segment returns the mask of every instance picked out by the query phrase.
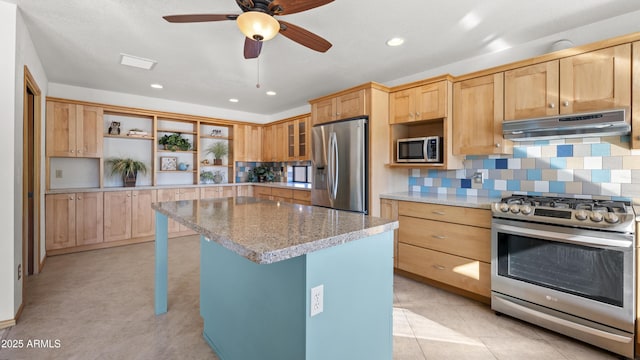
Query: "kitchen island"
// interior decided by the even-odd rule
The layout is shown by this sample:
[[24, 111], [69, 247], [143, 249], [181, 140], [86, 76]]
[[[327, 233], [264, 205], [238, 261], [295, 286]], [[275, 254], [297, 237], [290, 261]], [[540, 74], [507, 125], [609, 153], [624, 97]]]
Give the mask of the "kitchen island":
[[393, 231], [398, 225], [397, 221], [381, 219], [344, 211], [244, 197], [156, 203], [152, 205], [156, 212], [156, 247], [155, 310], [157, 315], [167, 312], [167, 226], [169, 217], [201, 234], [200, 273], [200, 313], [204, 321], [203, 336], [222, 360], [247, 359], [392, 359], [393, 253]]

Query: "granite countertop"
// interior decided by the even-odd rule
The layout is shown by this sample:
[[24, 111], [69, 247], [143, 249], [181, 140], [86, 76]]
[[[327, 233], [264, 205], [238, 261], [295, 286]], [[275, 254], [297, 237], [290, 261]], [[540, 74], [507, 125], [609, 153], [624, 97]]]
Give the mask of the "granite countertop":
[[502, 198], [496, 197], [497, 198], [484, 197], [462, 196], [443, 194], [436, 194], [413, 192], [399, 192], [397, 193], [381, 194], [379, 198], [394, 200], [418, 202], [465, 207], [479, 208], [484, 209], [490, 209], [493, 202], [498, 202]]
[[165, 202], [152, 204], [153, 208], [213, 241], [242, 256], [258, 264], [273, 263], [396, 229], [398, 225], [397, 221], [373, 217], [361, 214], [319, 207], [293, 204], [247, 197], [227, 198]]
[[53, 189], [47, 190], [46, 194], [80, 193], [83, 192], [100, 192], [121, 191], [144, 190], [149, 190], [171, 188], [213, 187], [224, 186], [234, 186], [249, 185], [273, 187], [284, 188], [288, 188], [298, 190], [311, 190], [311, 184], [309, 183], [278, 182], [266, 183], [255, 183], [248, 182], [244, 183], [233, 183], [211, 184], [164, 185], [154, 186], [119, 187], [93, 188], [75, 188]]

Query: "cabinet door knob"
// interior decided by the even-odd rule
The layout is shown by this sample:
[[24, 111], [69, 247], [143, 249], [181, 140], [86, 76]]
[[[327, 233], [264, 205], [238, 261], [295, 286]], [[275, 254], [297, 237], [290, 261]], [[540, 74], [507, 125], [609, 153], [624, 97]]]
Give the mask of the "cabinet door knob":
[[434, 268], [438, 270], [446, 270], [446, 267], [441, 265], [436, 264], [432, 266]]
[[438, 239], [446, 239], [447, 237], [443, 235], [432, 235], [433, 238]]
[[70, 153], [74, 153], [74, 150], [70, 150]]
[[78, 195], [77, 200], [82, 200], [82, 198], [83, 197], [79, 196]]
[[553, 108], [551, 109], [555, 108], [555, 104], [554, 103], [550, 103], [549, 106], [549, 108]]
[[75, 198], [73, 196], [69, 196], [69, 200], [73, 200]]
[[433, 214], [440, 215], [445, 215], [445, 212], [443, 211], [432, 211]]
[[501, 146], [500, 143], [496, 143], [495, 146], [497, 148], [499, 148]]
[[83, 151], [79, 150], [76, 152], [80, 153]]
[[131, 197], [131, 195], [129, 194], [127, 194], [127, 197]]
[[569, 105], [569, 101], [564, 101], [563, 104], [564, 107], [568, 107]]

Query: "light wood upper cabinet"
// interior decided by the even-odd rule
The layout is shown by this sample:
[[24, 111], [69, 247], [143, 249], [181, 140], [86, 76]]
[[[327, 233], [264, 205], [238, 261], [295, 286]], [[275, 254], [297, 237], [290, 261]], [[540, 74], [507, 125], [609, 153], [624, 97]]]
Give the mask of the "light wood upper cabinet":
[[47, 101], [46, 142], [46, 148], [47, 156], [54, 157], [87, 157], [96, 158], [102, 156], [103, 142], [102, 143], [103, 113], [103, 108], [80, 105]]
[[390, 95], [390, 117], [389, 119], [391, 124], [405, 123], [415, 121], [443, 118], [447, 116], [447, 81], [440, 81], [435, 83], [397, 91]]
[[453, 153], [457, 155], [482, 155], [512, 153], [512, 143], [504, 140], [502, 135], [503, 107], [503, 72], [462, 81], [454, 83], [453, 132]]
[[617, 46], [560, 59], [560, 114], [567, 114], [618, 108], [627, 108], [627, 120], [630, 116], [629, 111], [631, 99], [631, 43]]
[[273, 148], [274, 139], [273, 136], [274, 125], [269, 125], [262, 128], [262, 157], [263, 161], [276, 161], [275, 158]]
[[[632, 126], [631, 147], [635, 149], [640, 148], [640, 96], [637, 94], [640, 94], [640, 41], [633, 43], [632, 54], [633, 63], [632, 70], [633, 68], [632, 79], [632, 93], [635, 94], [632, 101]], [[638, 322], [639, 326], [640, 328], [640, 322]], [[638, 340], [640, 343], [640, 336]]]
[[273, 139], [271, 141], [272, 150], [274, 161], [285, 161], [287, 148], [286, 147], [286, 129], [284, 124], [281, 123], [274, 125], [273, 135]]
[[546, 62], [504, 72], [504, 81], [504, 112], [505, 120], [524, 119], [528, 118], [550, 116], [558, 114], [559, 104], [559, 60]]
[[298, 119], [292, 120], [285, 123], [287, 143], [286, 154], [286, 161], [310, 160], [309, 147], [309, 117], [304, 117]]
[[93, 193], [74, 193], [46, 195], [45, 200], [46, 214], [53, 214], [46, 217], [46, 250], [52, 250], [61, 249], [76, 246], [102, 243], [103, 239], [103, 192], [97, 192]]
[[366, 99], [367, 98], [365, 88], [351, 92], [344, 93], [340, 95], [312, 102], [312, 122], [314, 125], [327, 122], [355, 117], [364, 115], [368, 115]]
[[505, 120], [509, 120], [597, 111], [618, 108], [630, 109], [631, 93], [631, 44], [617, 46], [516, 69], [505, 72]]
[[261, 161], [262, 145], [262, 130], [261, 126], [255, 125], [234, 125], [234, 141], [233, 148], [235, 161]]

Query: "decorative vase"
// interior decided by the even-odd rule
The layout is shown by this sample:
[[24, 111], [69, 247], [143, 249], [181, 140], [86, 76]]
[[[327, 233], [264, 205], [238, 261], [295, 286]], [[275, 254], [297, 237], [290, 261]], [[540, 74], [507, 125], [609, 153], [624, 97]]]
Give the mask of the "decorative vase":
[[223, 174], [219, 173], [215, 173], [213, 176], [213, 181], [215, 184], [219, 184], [223, 182], [224, 178]]
[[189, 165], [184, 163], [179, 163], [178, 168], [178, 170], [183, 171], [189, 170], [188, 169]]

